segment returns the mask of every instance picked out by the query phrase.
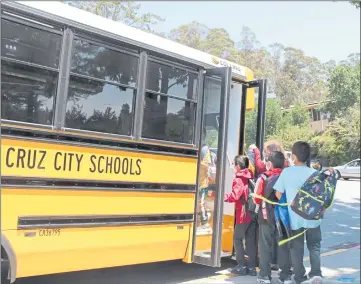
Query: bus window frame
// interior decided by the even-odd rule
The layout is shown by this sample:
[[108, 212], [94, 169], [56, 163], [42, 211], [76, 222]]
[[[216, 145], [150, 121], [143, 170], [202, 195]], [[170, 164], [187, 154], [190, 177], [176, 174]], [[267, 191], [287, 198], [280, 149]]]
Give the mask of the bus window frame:
[[[147, 61], [145, 68], [144, 89], [142, 96], [143, 106], [145, 99], [146, 93], [156, 94], [165, 97], [167, 97], [181, 101], [188, 102], [195, 104], [195, 108], [196, 112], [194, 118], [195, 118], [193, 126], [194, 127], [193, 132], [192, 143], [186, 143], [164, 140], [152, 138], [143, 137], [142, 132], [144, 117], [144, 108], [140, 118], [141, 122], [140, 128], [138, 129], [139, 133], [139, 139], [143, 141], [147, 141], [151, 142], [162, 141], [168, 144], [173, 145], [181, 145], [183, 146], [190, 145], [195, 148], [197, 144], [196, 134], [200, 126], [200, 122], [198, 119], [198, 105], [203, 103], [199, 99], [201, 86], [200, 83], [200, 75], [203, 74], [192, 67], [168, 60], [157, 56], [151, 55], [150, 56], [148, 52]], [[197, 75], [197, 85], [196, 98], [191, 99], [183, 98], [169, 94], [167, 94], [148, 89], [147, 88], [147, 80], [148, 62], [152, 62], [155, 63], [187, 72]], [[198, 68], [201, 69], [201, 67]]]
[[[134, 122], [136, 114], [135, 109], [136, 99], [139, 94], [138, 93], [140, 65], [140, 56], [139, 52], [125, 48], [120, 44], [116, 47], [111, 43], [102, 39], [103, 38], [95, 36], [93, 37], [85, 33], [77, 32], [73, 29], [69, 28], [72, 34], [70, 38], [71, 42], [70, 47], [66, 48], [67, 55], [63, 66], [62, 66], [67, 74], [67, 78], [63, 78], [65, 81], [64, 91], [61, 95], [63, 96], [61, 103], [59, 104], [59, 108], [64, 108], [58, 113], [59, 117], [59, 122], [58, 120], [60, 130], [82, 133], [93, 133], [111, 137], [134, 138]], [[111, 133], [65, 127], [66, 111], [66, 107], [71, 76], [112, 85], [114, 86], [118, 86], [133, 90], [132, 117], [131, 135], [126, 135]], [[137, 72], [135, 86], [132, 86], [90, 76], [82, 74], [75, 73], [71, 71], [72, 58], [74, 49], [73, 48], [75, 40], [83, 40], [90, 44], [92, 44], [123, 54], [137, 58]]]
[[41, 29], [41, 30], [60, 35], [63, 35], [64, 27], [64, 25], [59, 24], [56, 22], [52, 23], [48, 23], [44, 20], [41, 19], [41, 21], [33, 19], [34, 17], [21, 13], [13, 12], [10, 10], [6, 9], [2, 9], [1, 14], [1, 19], [3, 19], [14, 22], [31, 27], [37, 29]]
[[0, 56], [0, 60], [6, 62], [13, 63], [30, 67], [46, 70], [57, 74], [57, 83], [55, 97], [53, 100], [53, 119], [52, 124], [46, 125], [47, 124], [33, 123], [24, 121], [20, 121], [8, 119], [2, 119], [0, 116], [1, 123], [6, 123], [21, 126], [21, 125], [38, 127], [44, 129], [53, 129], [56, 120], [55, 115], [57, 108], [58, 90], [60, 85], [61, 75], [61, 68], [63, 47], [64, 37], [64, 31], [59, 24], [54, 24], [51, 29], [50, 25], [41, 22], [26, 16], [21, 13], [13, 13], [6, 9], [1, 9], [1, 15], [0, 20], [4, 20], [25, 26], [35, 29], [41, 30], [41, 31], [61, 36], [61, 47], [59, 55], [59, 59], [57, 68], [55, 68], [38, 64], [21, 60]]

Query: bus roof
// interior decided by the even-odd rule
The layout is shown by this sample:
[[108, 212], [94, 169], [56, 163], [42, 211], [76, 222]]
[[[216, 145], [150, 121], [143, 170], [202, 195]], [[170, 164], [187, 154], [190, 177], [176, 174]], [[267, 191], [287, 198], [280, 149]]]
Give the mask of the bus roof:
[[[232, 72], [234, 76], [239, 77], [245, 81], [247, 78], [248, 68], [214, 56], [204, 52], [188, 47], [184, 45], [138, 29], [129, 26], [125, 24], [108, 19], [57, 1], [16, 1], [16, 3], [8, 1], [4, 6], [18, 8], [24, 5], [23, 10], [31, 13], [41, 15], [58, 21], [65, 22], [76, 27], [82, 28], [93, 31], [97, 33], [101, 33], [117, 37], [126, 42], [153, 51], [164, 54], [208, 68], [213, 67], [218, 67], [227, 66], [232, 67]], [[15, 4], [20, 4], [20, 6]]]

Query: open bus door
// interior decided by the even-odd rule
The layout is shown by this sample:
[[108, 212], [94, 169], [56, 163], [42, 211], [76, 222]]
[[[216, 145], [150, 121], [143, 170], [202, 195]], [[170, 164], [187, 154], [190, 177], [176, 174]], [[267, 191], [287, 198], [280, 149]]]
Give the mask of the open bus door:
[[[196, 200], [196, 209], [195, 228], [193, 238], [193, 262], [200, 264], [216, 267], [221, 266], [221, 256], [233, 256], [233, 231], [226, 230], [224, 224], [231, 220], [234, 226], [234, 207], [230, 210], [224, 206], [223, 198], [225, 191], [230, 189], [234, 173], [232, 169], [232, 160], [235, 155], [244, 153], [247, 146], [245, 144], [246, 102], [250, 88], [258, 88], [257, 121], [251, 123], [256, 124], [256, 137], [252, 139], [262, 152], [264, 139], [264, 125], [266, 94], [266, 80], [260, 80], [244, 83], [232, 81], [230, 68], [216, 68], [206, 71], [204, 79], [202, 114], [202, 124], [200, 138], [201, 143], [200, 150], [198, 172], [198, 192]], [[212, 155], [207, 154], [207, 148], [216, 153], [215, 172], [214, 183], [206, 182], [208, 168], [201, 163], [207, 164]], [[222, 242], [222, 235], [227, 239]], [[210, 198], [210, 192], [214, 199]]]
[[[223, 205], [224, 185], [224, 178], [226, 159], [227, 128], [228, 122], [228, 116], [229, 98], [231, 83], [231, 76], [232, 72], [230, 67], [220, 67], [206, 70], [204, 75], [202, 107], [202, 115], [200, 139], [200, 150], [198, 166], [198, 190], [196, 200], [196, 209], [195, 226], [193, 238], [193, 262], [214, 267], [220, 266], [222, 238]], [[210, 148], [216, 149], [217, 157], [215, 165], [216, 169], [214, 182], [211, 189], [214, 193], [214, 198], [209, 198], [209, 166], [212, 156], [210, 152]]]
[[265, 128], [265, 114], [267, 94], [267, 79], [261, 80], [256, 80], [248, 82], [243, 84], [242, 93], [242, 101], [246, 101], [249, 90], [258, 88], [258, 97], [256, 101], [257, 107], [254, 109], [257, 113], [256, 117], [256, 121], [246, 121], [246, 103], [242, 104], [241, 109], [241, 116], [240, 120], [244, 121], [243, 126], [240, 130], [239, 145], [239, 153], [244, 154], [248, 146], [246, 142], [246, 124], [251, 122], [256, 129], [255, 137], [249, 137], [247, 140], [254, 144], [259, 148], [262, 156], [264, 144]]

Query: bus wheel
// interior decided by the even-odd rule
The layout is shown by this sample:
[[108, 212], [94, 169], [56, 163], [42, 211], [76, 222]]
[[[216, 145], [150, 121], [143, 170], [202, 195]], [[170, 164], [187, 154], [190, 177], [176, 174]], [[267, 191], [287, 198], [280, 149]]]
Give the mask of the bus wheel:
[[4, 284], [9, 284], [10, 282], [9, 276], [10, 272], [10, 265], [6, 254], [4, 249], [2, 249], [1, 256], [1, 283]]

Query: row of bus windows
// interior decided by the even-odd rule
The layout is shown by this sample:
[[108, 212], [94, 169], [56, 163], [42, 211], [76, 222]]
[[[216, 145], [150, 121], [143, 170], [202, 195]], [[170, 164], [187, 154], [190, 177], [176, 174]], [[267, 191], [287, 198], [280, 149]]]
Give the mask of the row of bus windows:
[[[132, 135], [134, 115], [134, 105], [137, 94], [137, 78], [139, 70], [139, 56], [121, 52], [76, 37], [73, 41], [65, 119], [65, 127], [69, 128], [123, 135]], [[1, 48], [2, 72], [1, 93], [2, 98], [1, 111], [3, 119], [46, 125], [53, 125], [58, 84], [62, 36], [57, 34], [22, 24], [3, 19], [1, 19]], [[197, 74], [148, 60], [146, 76], [146, 86], [142, 137], [185, 143], [193, 143], [198, 85], [198, 78]]]

